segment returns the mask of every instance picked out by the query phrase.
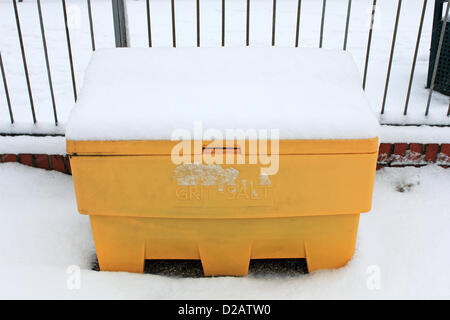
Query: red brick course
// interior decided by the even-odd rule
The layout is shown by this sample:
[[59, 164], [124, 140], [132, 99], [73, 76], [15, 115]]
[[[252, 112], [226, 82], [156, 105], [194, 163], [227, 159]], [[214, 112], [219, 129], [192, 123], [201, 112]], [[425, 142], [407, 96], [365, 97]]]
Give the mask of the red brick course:
[[3, 157], [3, 162], [16, 162], [18, 161], [17, 156], [18, 155], [12, 154], [4, 154]]
[[393, 162], [398, 162], [402, 163], [406, 161], [406, 155], [408, 147], [408, 144], [406, 143], [395, 143], [394, 145], [393, 158]]
[[64, 157], [60, 155], [51, 155], [50, 160], [51, 158], [52, 169], [59, 172], [66, 173], [66, 171], [64, 161]]
[[409, 151], [408, 149], [406, 161], [409, 163], [414, 164], [418, 164], [420, 163], [422, 159], [423, 149], [423, 145], [418, 143], [411, 143], [409, 146]]
[[385, 163], [389, 161], [390, 160], [391, 152], [391, 144], [385, 143], [381, 143], [379, 147], [379, 151], [378, 160], [379, 163]]
[[19, 154], [18, 156], [20, 163], [24, 164], [25, 165], [34, 167], [33, 156], [32, 154]]
[[36, 156], [35, 154], [36, 160], [36, 167], [43, 169], [50, 170], [49, 155], [43, 154], [37, 154]]
[[438, 158], [438, 162], [441, 163], [445, 164], [450, 165], [450, 144], [442, 144], [441, 146], [441, 150]]
[[424, 162], [436, 162], [439, 146], [438, 144], [428, 144], [426, 147], [425, 152]]

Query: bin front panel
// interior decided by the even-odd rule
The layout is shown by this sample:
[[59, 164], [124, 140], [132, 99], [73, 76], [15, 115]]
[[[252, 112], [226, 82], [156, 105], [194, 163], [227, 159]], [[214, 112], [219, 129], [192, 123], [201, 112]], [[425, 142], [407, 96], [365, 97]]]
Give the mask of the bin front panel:
[[71, 163], [79, 212], [93, 215], [175, 218], [254, 218], [287, 217], [360, 213], [370, 211], [377, 152], [361, 154], [280, 155], [278, 173], [266, 176], [261, 175], [261, 166], [252, 164], [214, 165], [177, 165], [172, 162], [170, 156], [149, 155], [135, 156], [71, 156]]

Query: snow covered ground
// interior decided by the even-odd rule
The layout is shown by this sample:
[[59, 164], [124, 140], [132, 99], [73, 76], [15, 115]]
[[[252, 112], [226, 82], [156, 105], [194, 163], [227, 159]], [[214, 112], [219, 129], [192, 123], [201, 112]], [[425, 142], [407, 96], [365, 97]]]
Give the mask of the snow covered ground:
[[[96, 258], [88, 217], [78, 215], [71, 177], [60, 173], [27, 167], [17, 164], [0, 164], [0, 210], [2, 217], [0, 228], [0, 298], [139, 298], [156, 299], [171, 298], [175, 299], [220, 298], [241, 299], [360, 298], [450, 298], [450, 259], [448, 252], [450, 241], [450, 213], [447, 194], [450, 189], [450, 170], [431, 166], [420, 168], [385, 168], [378, 172], [376, 177], [373, 208], [371, 212], [361, 216], [356, 254], [348, 265], [338, 270], [320, 271], [305, 275], [290, 276], [282, 275], [252, 275], [242, 278], [225, 277], [209, 278], [183, 278], [172, 276], [102, 272], [90, 271]], [[79, 290], [75, 280], [79, 272]]]
[[[0, 86], [0, 132], [48, 132], [64, 133], [65, 122], [73, 105], [73, 98], [61, 0], [42, 0], [42, 6], [60, 125], [55, 128], [47, 79], [36, 5], [36, 0], [26, 0], [18, 5], [36, 109], [38, 125], [33, 126], [19, 46], [13, 8], [10, 0], [0, 0], [0, 49], [3, 56], [16, 124], [10, 125], [3, 86]], [[386, 123], [450, 124], [450, 118], [445, 116], [449, 102], [448, 97], [435, 93], [429, 117], [423, 116], [426, 104], [427, 92], [424, 88], [427, 74], [433, 7], [433, 2], [429, 0], [418, 58], [408, 116], [402, 116], [423, 0], [409, 0], [403, 2], [397, 41], [385, 114], [381, 120]], [[379, 0], [376, 12], [372, 48], [367, 81], [367, 92], [372, 108], [378, 115], [381, 106], [397, 5], [397, 0]], [[86, 0], [67, 0], [69, 20], [77, 84], [78, 88], [82, 86], [84, 72], [91, 55], [91, 47]], [[353, 0], [348, 49], [353, 55], [362, 75], [363, 70], [372, 0]], [[324, 36], [324, 48], [341, 50], [343, 45], [347, 0], [327, 0]], [[250, 46], [269, 46], [271, 41], [272, 0], [251, 1]], [[221, 1], [206, 1], [201, 2], [201, 46], [220, 46], [221, 36]], [[320, 21], [322, 1], [314, 0], [303, 0], [300, 33], [300, 47], [317, 47], [319, 42]], [[96, 48], [114, 47], [111, 0], [92, 0]], [[196, 46], [195, 0], [176, 0], [177, 46]], [[241, 46], [245, 44], [245, 0], [226, 0], [226, 46]], [[297, 0], [279, 0], [277, 4], [276, 46], [294, 46]], [[153, 46], [172, 46], [170, 11], [170, 0], [151, 0]], [[147, 47], [145, 0], [128, 0], [129, 24], [132, 46]]]

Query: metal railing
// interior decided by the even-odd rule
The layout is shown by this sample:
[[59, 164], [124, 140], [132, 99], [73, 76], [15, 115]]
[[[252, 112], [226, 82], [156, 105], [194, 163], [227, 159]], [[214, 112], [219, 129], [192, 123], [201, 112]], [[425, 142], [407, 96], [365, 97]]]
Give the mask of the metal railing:
[[[129, 36], [127, 28], [127, 19], [125, 0], [111, 0], [113, 14], [115, 41], [117, 47], [129, 47]], [[20, 48], [27, 89], [30, 110], [34, 124], [38, 123], [31, 84], [17, 0], [11, 0], [12, 4]], [[41, 0], [35, 0], [36, 2], [45, 61], [48, 83], [53, 111], [53, 119], [55, 127], [59, 125], [58, 115], [53, 84], [52, 74], [48, 51], [41, 4]], [[388, 67], [385, 81], [380, 114], [384, 114], [386, 110], [386, 102], [388, 94], [399, 23], [401, 16], [402, 0], [397, 0], [397, 7], [389, 57]], [[416, 66], [428, 0], [424, 0], [418, 27], [417, 39], [414, 48], [414, 53], [403, 111], [404, 116], [408, 116], [408, 108], [411, 97], [411, 90], [414, 78]], [[68, 63], [70, 67], [71, 83], [74, 101], [76, 101], [78, 92], [73, 60], [73, 51], [67, 11], [66, 0], [61, 0], [68, 54]], [[367, 77], [369, 70], [373, 34], [374, 20], [377, 10], [377, 0], [373, 0], [369, 25], [362, 78], [362, 87], [366, 88]], [[443, 1], [447, 3], [445, 11], [437, 56], [426, 106], [424, 106], [424, 115], [428, 116], [433, 93], [433, 89], [447, 23], [449, 19], [449, 9], [448, 0]], [[9, 115], [10, 124], [15, 124], [14, 107], [11, 102], [6, 73], [0, 50], [0, 66], [4, 91]], [[343, 38], [342, 49], [347, 51], [352, 9], [352, 0], [348, 0], [346, 4], [345, 27]], [[299, 40], [301, 32], [300, 26], [302, 18], [302, 0], [297, 0], [296, 10], [295, 36], [292, 46], [296, 47], [300, 46]], [[245, 0], [245, 45], [250, 46], [250, 23], [253, 0]], [[176, 0], [166, 0], [170, 2], [172, 46], [177, 47], [176, 20]], [[324, 38], [324, 30], [326, 23], [327, 0], [321, 0], [320, 33], [318, 47], [322, 49]], [[145, 0], [148, 47], [152, 47], [153, 43], [152, 34], [152, 14], [149, 0]], [[92, 50], [96, 51], [96, 45], [91, 0], [86, 0], [89, 22], [90, 37]], [[200, 9], [201, 0], [195, 0], [196, 47], [201, 47]], [[272, 0], [271, 35], [271, 45], [276, 46], [277, 0]], [[226, 0], [221, 0], [221, 46], [225, 46], [226, 32]], [[448, 111], [443, 117], [450, 117], [450, 101]]]

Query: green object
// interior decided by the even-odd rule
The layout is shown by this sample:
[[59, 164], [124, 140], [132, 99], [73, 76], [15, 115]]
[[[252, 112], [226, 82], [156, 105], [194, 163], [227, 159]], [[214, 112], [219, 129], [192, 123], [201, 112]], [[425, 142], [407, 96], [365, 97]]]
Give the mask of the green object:
[[[450, 24], [448, 21], [445, 33], [438, 67], [435, 81], [434, 90], [444, 94], [450, 96]], [[433, 24], [429, 63], [427, 85], [428, 89], [430, 87], [439, 44], [440, 37], [443, 25], [443, 11], [445, 0], [435, 0], [435, 4]]]

